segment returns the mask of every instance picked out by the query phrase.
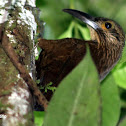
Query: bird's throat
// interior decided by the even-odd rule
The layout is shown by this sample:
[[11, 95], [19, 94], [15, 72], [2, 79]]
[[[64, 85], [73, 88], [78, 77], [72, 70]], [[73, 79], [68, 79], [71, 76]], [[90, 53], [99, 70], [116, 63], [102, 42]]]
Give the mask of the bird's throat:
[[91, 40], [98, 43], [99, 45], [101, 42], [98, 34], [92, 27], [88, 26], [90, 31]]

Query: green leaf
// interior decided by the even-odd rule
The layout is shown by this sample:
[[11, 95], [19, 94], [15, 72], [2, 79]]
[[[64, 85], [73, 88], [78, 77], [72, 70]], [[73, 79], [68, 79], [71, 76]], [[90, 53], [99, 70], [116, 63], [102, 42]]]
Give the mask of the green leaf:
[[72, 36], [72, 31], [74, 27], [74, 23], [75, 25], [74, 21], [72, 21], [69, 26], [67, 30], [61, 35], [57, 38], [60, 39], [67, 37], [65, 38], [71, 38]]
[[86, 40], [91, 40], [89, 32], [89, 29], [78, 24], [77, 26], [79, 30], [80, 30], [85, 41]]
[[126, 81], [126, 75], [125, 77], [126, 73], [126, 46], [125, 46], [122, 53], [122, 56], [119, 62], [113, 70], [112, 73], [115, 80], [116, 84], [122, 88], [126, 89], [126, 83], [125, 85]]
[[35, 122], [36, 126], [42, 126], [43, 122], [44, 114], [44, 112], [34, 111]]
[[101, 116], [101, 106], [99, 90], [100, 90], [99, 84], [97, 71], [92, 60], [90, 56], [89, 51], [87, 51], [87, 53], [83, 60], [80, 63], [66, 78], [62, 81], [54, 94], [54, 95], [48, 107], [44, 121], [44, 126], [100, 126]]
[[116, 126], [119, 119], [120, 113], [120, 101], [119, 97], [118, 88], [112, 76], [113, 75], [108, 75], [106, 79], [102, 82], [101, 90], [102, 100], [102, 126]]
[[125, 45], [122, 53], [122, 56], [119, 62], [119, 64], [121, 64], [125, 62], [126, 62], [126, 47]]
[[120, 122], [118, 126], [126, 126], [126, 118], [125, 116], [121, 122]]
[[117, 68], [113, 73], [114, 78], [116, 82], [116, 84], [122, 88], [126, 89], [126, 66], [122, 67], [124, 68]]

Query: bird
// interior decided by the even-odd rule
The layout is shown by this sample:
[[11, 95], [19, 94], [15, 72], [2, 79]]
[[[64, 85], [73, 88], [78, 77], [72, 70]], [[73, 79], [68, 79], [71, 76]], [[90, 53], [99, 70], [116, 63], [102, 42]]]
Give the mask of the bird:
[[[57, 87], [62, 80], [75, 68], [84, 57], [86, 53], [86, 45], [90, 46], [89, 47], [91, 56], [96, 67], [98, 72], [99, 77], [99, 81], [102, 81], [108, 74], [115, 65], [116, 65], [120, 58], [125, 44], [125, 35], [123, 30], [121, 26], [116, 22], [114, 20], [102, 17], [95, 17], [81, 11], [73, 9], [64, 9], [63, 11], [79, 19], [83, 22], [86, 23], [90, 31], [91, 40], [86, 41], [86, 40], [79, 39], [75, 38], [67, 38], [56, 40], [49, 40], [41, 38], [37, 41], [39, 41], [38, 45], [42, 50], [40, 54], [39, 59], [36, 64], [37, 77], [41, 79], [40, 84], [44, 87], [51, 82], [53, 87]], [[50, 90], [49, 89], [46, 93], [43, 89], [43, 94], [45, 95], [48, 100], [50, 100], [53, 94], [54, 93]]]

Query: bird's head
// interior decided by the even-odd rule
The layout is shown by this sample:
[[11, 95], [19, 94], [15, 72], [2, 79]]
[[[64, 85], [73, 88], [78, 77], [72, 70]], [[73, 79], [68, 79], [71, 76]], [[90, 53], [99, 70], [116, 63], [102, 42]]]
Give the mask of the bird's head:
[[114, 21], [110, 19], [99, 17], [95, 17], [91, 16], [88, 14], [77, 10], [69, 9], [64, 9], [63, 11], [68, 13], [79, 19], [84, 22], [88, 25], [90, 30], [91, 38], [93, 41], [97, 42], [102, 45], [104, 44], [107, 45], [111, 44], [114, 45], [118, 45], [123, 47], [124, 45], [125, 39], [125, 35], [123, 31], [123, 30], [119, 24]]

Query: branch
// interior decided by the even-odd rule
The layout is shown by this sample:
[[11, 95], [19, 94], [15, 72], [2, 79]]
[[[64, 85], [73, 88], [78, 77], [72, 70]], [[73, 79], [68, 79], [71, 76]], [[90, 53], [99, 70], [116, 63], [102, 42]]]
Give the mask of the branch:
[[31, 90], [32, 90], [34, 95], [37, 99], [40, 105], [42, 105], [46, 111], [48, 104], [48, 102], [44, 96], [40, 91], [37, 86], [35, 82], [34, 82], [29, 74], [29, 72], [25, 69], [24, 65], [23, 65], [19, 62], [18, 57], [11, 45], [11, 43], [10, 43], [8, 38], [4, 33], [2, 41], [2, 46], [4, 50], [10, 59], [11, 61], [19, 72], [21, 76], [27, 84]]

